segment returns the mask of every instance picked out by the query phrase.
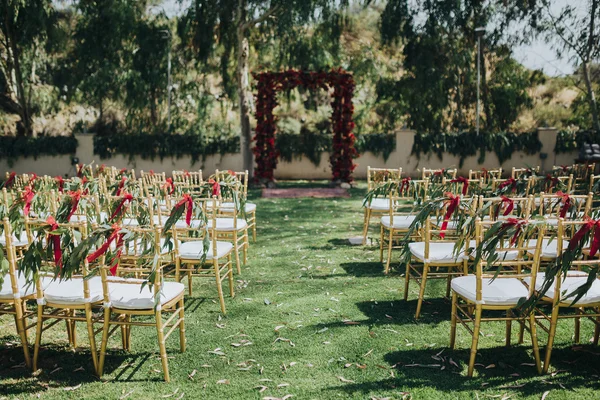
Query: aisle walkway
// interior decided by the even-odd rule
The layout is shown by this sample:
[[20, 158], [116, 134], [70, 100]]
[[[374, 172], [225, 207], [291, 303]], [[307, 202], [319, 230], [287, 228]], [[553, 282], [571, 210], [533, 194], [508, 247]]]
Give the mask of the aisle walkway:
[[[398, 275], [383, 277], [377, 249], [351, 246], [346, 239], [359, 233], [362, 222], [360, 202], [365, 190], [353, 189], [351, 199], [258, 199], [259, 242], [251, 245], [249, 264], [236, 279], [236, 299], [227, 299], [228, 315], [223, 318], [213, 297], [214, 288], [207, 282], [199, 282], [194, 289], [195, 298], [186, 300], [187, 353], [179, 354], [176, 336], [168, 342], [172, 383], [163, 383], [153, 329], [134, 329], [131, 355], [113, 350], [107, 357], [106, 378], [111, 384], [105, 384], [94, 379], [87, 349], [70, 353], [64, 350], [65, 338], [62, 324], [47, 335], [45, 349], [40, 357], [43, 372], [34, 378], [22, 368], [16, 368], [21, 353], [14, 342], [11, 349], [5, 350], [6, 339], [15, 340], [8, 318], [0, 318], [0, 397], [6, 395], [27, 398], [32, 394], [41, 394], [41, 398], [94, 398], [123, 399], [162, 398], [254, 399], [271, 398], [316, 399], [347, 398], [364, 399], [403, 398], [409, 392], [414, 399], [473, 398], [540, 398], [549, 389], [548, 399], [594, 397], [598, 388], [598, 348], [581, 347], [581, 351], [559, 348], [553, 356], [556, 368], [569, 371], [546, 377], [537, 377], [527, 347], [519, 347], [506, 350], [498, 347], [503, 340], [503, 324], [485, 329], [481, 344], [477, 379], [463, 377], [471, 336], [459, 329], [458, 351], [448, 351], [450, 304], [441, 298], [443, 284], [431, 285], [422, 321], [413, 321], [416, 292], [415, 286], [408, 302], [402, 301], [402, 285]], [[570, 328], [560, 332], [559, 343], [568, 344]], [[585, 325], [584, 338], [592, 331], [590, 325]], [[120, 345], [117, 334], [112, 346]], [[85, 341], [83, 329], [79, 337]]]

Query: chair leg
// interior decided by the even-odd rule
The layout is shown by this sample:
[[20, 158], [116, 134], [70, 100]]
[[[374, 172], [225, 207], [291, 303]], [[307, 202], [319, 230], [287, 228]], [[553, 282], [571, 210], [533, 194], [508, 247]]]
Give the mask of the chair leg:
[[458, 298], [457, 294], [453, 290], [452, 294], [452, 298], [451, 319], [450, 344], [450, 349], [454, 349], [455, 347], [456, 335], [456, 325], [458, 316], [457, 315], [457, 306]]
[[228, 269], [227, 271], [229, 284], [230, 296], [233, 298], [235, 296], [234, 289], [234, 284], [233, 271], [231, 254], [230, 253], [227, 257], [227, 261]]
[[407, 301], [408, 297], [409, 284], [410, 280], [410, 263], [409, 261], [406, 265], [405, 278], [404, 297], [404, 301]]
[[43, 326], [43, 312], [44, 306], [38, 304], [37, 309], [36, 335], [36, 339], [34, 344], [33, 367], [33, 371], [38, 371], [38, 365], [37, 363], [39, 354], [39, 350], [41, 342]]
[[[576, 317], [575, 319], [574, 317], [574, 343], [579, 345], [580, 341], [580, 330], [581, 322], [580, 317]], [[577, 316], [582, 314], [582, 309], [577, 307], [576, 312]]]
[[507, 318], [511, 318], [511, 314], [512, 314], [510, 310], [507, 310], [506, 313], [507, 320], [506, 321], [506, 329], [505, 346], [510, 348], [511, 342], [512, 324], [512, 320]]
[[544, 363], [542, 373], [545, 374], [547, 373], [550, 365], [551, 356], [553, 345], [554, 340], [556, 332], [557, 323], [559, 310], [559, 306], [554, 306], [552, 312], [549, 332], [548, 337], [548, 342], [546, 348]]
[[93, 323], [92, 316], [92, 311], [91, 306], [88, 302], [85, 306], [85, 314], [89, 340], [90, 344], [90, 351], [92, 355], [92, 359], [95, 373], [97, 373], [98, 369], [98, 357], [95, 338]]
[[[76, 348], [77, 347], [77, 343], [76, 324], [76, 320], [70, 320], [72, 340], [72, 344], [73, 348]], [[72, 309], [74, 310], [70, 310], [70, 313], [73, 318], [75, 315], [76, 310]]]
[[380, 228], [380, 262], [383, 263], [383, 256], [384, 238], [384, 227], [381, 223]]
[[168, 365], [168, 361], [162, 321], [162, 312], [158, 309], [155, 314], [157, 331], [158, 341], [163, 372], [165, 381], [169, 383], [170, 379]]
[[419, 297], [417, 301], [417, 307], [415, 315], [415, 319], [419, 319], [420, 315], [423, 301], [424, 297], [427, 279], [428, 274], [429, 266], [428, 264], [424, 264], [423, 269], [423, 273], [421, 279], [421, 284], [419, 293]]
[[244, 232], [244, 237], [243, 235], [244, 243], [243, 251], [244, 265], [248, 264], [247, 263], [247, 255], [249, 247], [249, 240], [248, 229], [245, 229]]
[[217, 288], [218, 296], [222, 313], [226, 314], [225, 304], [224, 299], [222, 288], [222, 284], [219, 269], [219, 265], [217, 260], [213, 260], [213, 267], [214, 269]]
[[234, 250], [235, 252], [236, 265], [237, 273], [241, 275], [241, 271], [240, 258], [238, 245], [237, 236], [237, 232], [234, 232], [233, 235]]
[[103, 374], [104, 363], [105, 359], [107, 345], [109, 333], [110, 320], [111, 312], [109, 307], [104, 307], [104, 318], [102, 336], [100, 349], [100, 353], [98, 361], [98, 367], [97, 374], [100, 379]]
[[[595, 327], [594, 332], [593, 343], [594, 345], [598, 345], [600, 334], [600, 317], [597, 317], [595, 321]], [[599, 307], [598, 309], [597, 307], [594, 312], [599, 313], [600, 311]]]
[[367, 207], [365, 207], [364, 221], [363, 226], [363, 240], [362, 244], [366, 246], [369, 225], [371, 213], [371, 210]]
[[180, 350], [182, 353], [185, 352], [186, 348], [185, 327], [184, 306], [184, 300], [183, 298], [178, 302], [179, 314], [179, 322], [180, 344]]
[[389, 274], [391, 260], [393, 241], [393, 229], [390, 229], [389, 233], [389, 237], [387, 253], [387, 258], [385, 270], [385, 274]]
[[190, 297], [192, 297], [193, 287], [193, 275], [191, 270], [189, 271], [187, 271], [188, 285], [188, 292]]
[[126, 350], [129, 351], [131, 351], [131, 331], [132, 327], [130, 323], [131, 323], [132, 317], [131, 315], [127, 315], [126, 318], [127, 323], [128, 321], [128, 325], [126, 325], [126, 335], [127, 341], [126, 339], [127, 346]]
[[256, 215], [254, 211], [252, 214], [252, 230], [253, 242], [256, 243], [256, 239], [257, 235], [256, 230]]
[[482, 307], [478, 303], [475, 310], [475, 317], [471, 349], [467, 375], [469, 377], [473, 377], [474, 366], [477, 352], [478, 340], [479, 340], [480, 328], [482, 313]]
[[542, 374], [542, 370], [540, 354], [537, 337], [537, 323], [535, 319], [535, 316], [532, 312], [529, 317], [530, 329], [533, 350], [536, 367], [538, 374]]
[[17, 331], [20, 337], [21, 342], [23, 349], [24, 357], [27, 368], [32, 368], [31, 358], [30, 358], [26, 328], [26, 322], [24, 316], [24, 302], [20, 299], [15, 299], [14, 308], [15, 306], [15, 323]]

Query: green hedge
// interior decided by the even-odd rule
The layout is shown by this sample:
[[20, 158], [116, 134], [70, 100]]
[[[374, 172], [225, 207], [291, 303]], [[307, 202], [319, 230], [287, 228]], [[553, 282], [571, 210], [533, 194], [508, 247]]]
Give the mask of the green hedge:
[[[299, 134], [283, 133], [276, 133], [276, 147], [280, 154], [280, 158], [285, 161], [291, 162], [294, 157], [299, 158], [303, 156], [308, 158], [314, 165], [319, 166], [322, 152], [330, 152], [332, 144], [332, 134], [326, 133], [303, 132]], [[356, 135], [355, 147], [360, 155], [368, 151], [373, 153], [377, 156], [381, 154], [386, 161], [389, 156], [396, 148], [396, 134], [373, 133], [372, 134]]]
[[71, 154], [75, 154], [78, 144], [77, 139], [73, 136], [51, 136], [29, 137], [0, 136], [0, 159], [6, 159], [11, 167], [18, 158], [25, 157], [31, 157], [36, 158], [40, 156], [53, 156]]
[[511, 158], [514, 152], [521, 151], [527, 154], [534, 154], [539, 152], [542, 148], [542, 144], [539, 139], [537, 130], [530, 132], [523, 133], [505, 132], [500, 132], [492, 133], [482, 132], [478, 135], [473, 131], [469, 131], [454, 133], [438, 133], [416, 134], [412, 150], [412, 154], [416, 155], [419, 159], [421, 155], [436, 154], [441, 161], [444, 153], [449, 153], [460, 158], [459, 167], [462, 167], [464, 160], [468, 157], [476, 155], [479, 151], [478, 164], [484, 163], [486, 152], [494, 152], [498, 157], [500, 164]]
[[600, 136], [595, 131], [579, 130], [575, 131], [569, 130], [560, 130], [557, 135], [557, 139], [554, 150], [556, 154], [571, 152], [577, 152], [582, 147], [584, 143], [600, 143]]
[[94, 154], [99, 155], [101, 159], [110, 158], [118, 154], [125, 155], [132, 159], [138, 155], [145, 159], [150, 159], [170, 157], [180, 158], [184, 156], [191, 156], [193, 164], [201, 158], [205, 159], [208, 155], [232, 153], [237, 153], [240, 149], [239, 137], [235, 136], [219, 138], [207, 138], [201, 135], [189, 134], [129, 134], [125, 135], [109, 135], [105, 136], [95, 135], [94, 140]]

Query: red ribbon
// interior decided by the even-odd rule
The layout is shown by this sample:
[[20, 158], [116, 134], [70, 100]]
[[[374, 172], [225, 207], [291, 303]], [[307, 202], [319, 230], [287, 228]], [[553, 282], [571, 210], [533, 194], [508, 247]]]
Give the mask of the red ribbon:
[[28, 184], [31, 185], [32, 185], [37, 178], [37, 175], [34, 173], [32, 173], [31, 176], [31, 178]]
[[98, 170], [99, 173], [103, 173], [105, 171], [106, 165], [107, 164], [101, 164]]
[[566, 215], [571, 205], [571, 199], [569, 195], [569, 194], [559, 191], [555, 194], [561, 198], [560, 201], [563, 205], [561, 208], [559, 215], [560, 215], [560, 218], [565, 218]]
[[133, 195], [129, 193], [123, 193], [123, 194], [119, 203], [109, 220], [110, 221], [111, 221], [117, 216], [120, 214], [125, 202], [134, 200], [133, 199]]
[[111, 261], [111, 267], [109, 270], [112, 276], [116, 275], [119, 264], [120, 258], [122, 254], [123, 248], [123, 240], [125, 235], [123, 233], [119, 233], [117, 243], [117, 251], [115, 256]]
[[24, 215], [28, 217], [31, 208], [31, 204], [35, 195], [35, 194], [32, 189], [31, 186], [26, 186], [24, 190], [23, 196], [22, 198], [25, 203], [23, 210]]
[[564, 172], [568, 172], [568, 170], [570, 166], [566, 165], [561, 165], [562, 171]]
[[126, 173], [127, 172], [127, 168], [122, 168], [119, 172], [120, 175], [122, 175]]
[[550, 174], [547, 174], [545, 180], [546, 182], [550, 184], [550, 185], [547, 190], [551, 190], [555, 185], [559, 184], [560, 180], [556, 177], [554, 177]]
[[230, 175], [235, 177], [236, 175], [236, 173], [232, 170], [228, 170], [228, 172]]
[[455, 196], [451, 193], [445, 193], [450, 198], [446, 202], [447, 208], [441, 228], [440, 237], [442, 240], [445, 236], [445, 231], [447, 228], [448, 223], [452, 215], [458, 207], [461, 199], [459, 195]]
[[208, 183], [212, 185], [212, 195], [215, 196], [220, 196], [221, 191], [219, 182], [209, 178]]
[[190, 172], [186, 170], [184, 170], [184, 176], [186, 177], [190, 177]]
[[70, 191], [68, 195], [70, 196], [71, 200], [71, 209], [66, 220], [69, 221], [76, 211], [81, 198], [82, 193], [80, 189], [76, 191]]
[[487, 179], [488, 175], [488, 170], [484, 167], [482, 168], [482, 172], [481, 176], [486, 179]]
[[463, 196], [467, 194], [469, 182], [467, 178], [460, 176], [459, 177], [450, 181], [452, 183], [462, 183], [463, 185], [462, 190], [462, 194]]
[[83, 171], [84, 165], [81, 163], [79, 164], [78, 165], [77, 177], [82, 178], [83, 174]]
[[173, 195], [173, 194], [175, 191], [175, 186], [172, 179], [170, 177], [166, 179], [165, 183], [162, 187], [169, 195]]
[[527, 224], [528, 221], [515, 218], [509, 218], [502, 224], [501, 229], [508, 227], [515, 227], [516, 230], [512, 238], [511, 237], [510, 245], [513, 246], [515, 245], [522, 230], [523, 226], [523, 225]]
[[[50, 242], [50, 238], [52, 240], [54, 257], [55, 264], [62, 269], [62, 254], [60, 236], [56, 235], [48, 234], [48, 242]], [[46, 221], [51, 228], [50, 232], [53, 232], [59, 229], [59, 226], [54, 217], [49, 216]]]
[[55, 182], [56, 180], [58, 186], [58, 190], [61, 194], [63, 192], [64, 186], [64, 179], [60, 175], [55, 177]]
[[405, 189], [405, 187], [407, 191], [409, 188], [411, 178], [409, 177], [405, 177], [407, 178], [402, 179], [400, 189], [399, 188], [400, 193], [403, 193]]
[[8, 178], [4, 184], [4, 187], [9, 188], [13, 185], [15, 180], [16, 174], [16, 172], [12, 171], [14, 172], [11, 172]]
[[443, 167], [442, 169], [434, 172], [434, 176], [443, 176], [445, 172], [445, 170]]
[[508, 178], [507, 180], [499, 185], [498, 188], [500, 190], [504, 189], [505, 187], [512, 186], [512, 190], [510, 191], [514, 192], [516, 189], [517, 181], [513, 178]]
[[87, 257], [87, 261], [90, 263], [94, 261], [102, 255], [105, 254], [109, 247], [112, 242], [117, 238], [119, 234], [120, 228], [117, 224], [113, 224], [112, 227], [113, 231], [105, 243], [94, 252]]
[[186, 223], [189, 227], [191, 223], [191, 222], [193, 206], [193, 201], [192, 197], [188, 194], [184, 194], [182, 198], [175, 206], [175, 208], [179, 208], [185, 205], [186, 209]]
[[122, 191], [124, 187], [124, 185], [127, 179], [125, 176], [122, 176], [121, 180], [119, 184], [116, 192], [116, 196], [120, 196]]
[[495, 219], [497, 219], [499, 214], [499, 212], [505, 202], [508, 204], [503, 214], [503, 216], [507, 216], [508, 215], [513, 211], [514, 207], [514, 201], [511, 199], [505, 196], [501, 196], [502, 201], [501, 202], [498, 207], [495, 214]]
[[150, 170], [149, 173], [150, 176], [154, 176], [155, 174], [153, 170]]

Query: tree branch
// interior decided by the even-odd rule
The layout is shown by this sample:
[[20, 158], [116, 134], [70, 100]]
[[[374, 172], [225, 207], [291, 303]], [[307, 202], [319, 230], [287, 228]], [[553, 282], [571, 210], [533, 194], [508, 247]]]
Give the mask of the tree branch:
[[[583, 59], [584, 57], [579, 48], [573, 43], [562, 33], [561, 28], [559, 28], [557, 19], [553, 16], [548, 4], [546, 4], [547, 8], [547, 13], [549, 16], [553, 26], [554, 26], [554, 30], [561, 40], [570, 48], [581, 58]], [[566, 29], [570, 29], [567, 26]]]
[[259, 24], [267, 19], [271, 16], [277, 13], [281, 10], [281, 8], [278, 4], [274, 6], [270, 7], [267, 11], [257, 18], [252, 19], [243, 24], [242, 28], [245, 30], [255, 26]]

